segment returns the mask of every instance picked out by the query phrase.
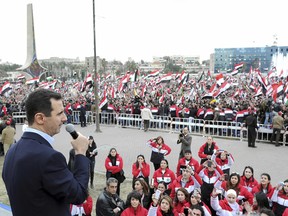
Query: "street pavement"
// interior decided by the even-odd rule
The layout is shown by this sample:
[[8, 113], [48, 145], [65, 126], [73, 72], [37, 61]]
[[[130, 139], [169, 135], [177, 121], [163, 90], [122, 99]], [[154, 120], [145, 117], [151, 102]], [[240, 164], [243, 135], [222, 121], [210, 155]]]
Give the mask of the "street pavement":
[[[175, 172], [179, 155], [180, 145], [175, 144], [178, 138], [178, 134], [151, 130], [146, 133], [142, 130], [127, 128], [121, 128], [117, 126], [100, 126], [101, 133], [95, 131], [95, 125], [89, 125], [86, 127], [80, 127], [79, 125], [75, 125], [75, 130], [86, 136], [93, 135], [99, 150], [96, 159], [95, 172], [105, 173], [105, 160], [109, 152], [110, 148], [115, 147], [120, 155], [122, 156], [124, 163], [124, 170], [127, 178], [132, 178], [131, 169], [132, 171], [132, 164], [136, 161], [137, 155], [142, 154], [145, 156], [146, 162], [150, 161], [151, 149], [146, 145], [146, 141], [161, 135], [164, 139], [164, 142], [171, 147], [172, 151], [166, 158], [169, 163], [169, 168]], [[215, 138], [214, 141], [216, 142], [220, 149], [226, 150], [233, 155], [235, 162], [231, 169], [231, 172], [237, 172], [242, 175], [244, 167], [248, 165], [254, 167], [254, 176], [259, 182], [261, 173], [267, 173], [271, 175], [271, 181], [273, 186], [279, 182], [288, 179], [288, 171], [287, 167], [288, 159], [287, 155], [288, 151], [288, 146], [284, 146], [276, 147], [272, 144], [256, 142], [257, 148], [248, 148], [246, 141], [241, 141], [229, 139], [223, 139]], [[69, 133], [66, 132], [65, 125], [63, 125], [60, 133], [54, 136], [55, 140], [53, 147], [57, 150], [63, 153], [68, 162], [69, 152], [71, 146], [70, 142], [72, 138]], [[206, 141], [207, 137], [201, 136], [196, 136], [192, 135], [192, 156], [199, 161], [198, 152], [201, 145]], [[22, 135], [21, 125], [17, 125], [16, 139], [18, 140]], [[154, 170], [153, 164], [150, 163], [150, 176], [153, 174]], [[2, 213], [0, 209], [0, 215], [2, 216]]]

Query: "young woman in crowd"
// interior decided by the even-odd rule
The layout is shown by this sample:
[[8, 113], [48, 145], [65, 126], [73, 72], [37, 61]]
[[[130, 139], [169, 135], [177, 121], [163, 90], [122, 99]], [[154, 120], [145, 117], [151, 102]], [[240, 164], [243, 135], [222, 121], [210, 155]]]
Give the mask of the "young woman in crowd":
[[132, 166], [132, 170], [133, 180], [132, 185], [134, 185], [135, 179], [142, 178], [145, 180], [148, 185], [149, 185], [150, 166], [148, 163], [146, 163], [144, 155], [141, 155], [141, 154], [137, 156], [137, 160]]
[[133, 189], [138, 192], [141, 196], [140, 202], [143, 207], [147, 209], [149, 209], [152, 199], [151, 201], [151, 197], [149, 187], [144, 179], [140, 178], [138, 179], [136, 179], [134, 183]]
[[219, 201], [218, 196], [219, 195], [216, 190], [217, 189], [214, 189], [211, 195], [211, 206], [216, 213], [216, 214], [220, 216], [229, 215], [241, 215], [243, 211], [243, 210], [242, 206], [237, 203], [237, 194], [235, 190], [231, 189], [226, 192], [226, 197], [222, 200]]
[[134, 215], [141, 216], [147, 216], [148, 210], [141, 205], [141, 194], [136, 191], [133, 191], [128, 194], [126, 204], [126, 208], [121, 214], [121, 216], [136, 216]]
[[155, 194], [153, 194], [152, 197], [153, 203], [152, 201], [151, 207], [150, 207], [148, 212], [148, 216], [174, 216], [173, 209], [173, 203], [171, 198], [167, 195], [165, 195], [161, 196], [159, 200], [155, 197]]
[[[166, 185], [169, 190], [169, 185], [176, 179], [173, 171], [169, 169], [169, 165], [167, 160], [166, 159], [162, 159], [160, 164], [160, 168], [155, 171], [153, 175], [154, 188], [157, 188], [159, 182], [165, 182]], [[169, 194], [168, 190], [167, 193]]]
[[214, 186], [217, 189], [219, 189], [223, 191], [222, 195], [225, 197], [226, 192], [231, 189], [233, 189], [235, 192], [236, 190], [237, 197], [237, 201], [239, 202], [243, 201], [243, 199], [248, 201], [251, 204], [253, 204], [253, 195], [244, 187], [240, 184], [240, 175], [237, 173], [232, 173], [227, 181], [224, 180], [223, 176], [217, 180], [217, 181]]
[[182, 213], [184, 213], [184, 208], [188, 208], [190, 204], [189, 203], [189, 194], [186, 189], [181, 187], [177, 190], [176, 195], [174, 200], [175, 200], [173, 204], [174, 204], [174, 215], [178, 215]]
[[266, 195], [269, 201], [270, 205], [270, 207], [272, 207], [272, 203], [271, 198], [273, 194], [273, 188], [270, 182], [271, 180], [271, 178], [269, 174], [267, 173], [262, 173], [261, 175], [261, 179], [258, 185], [253, 188], [252, 190], [252, 194], [254, 194], [261, 191]]
[[252, 192], [252, 189], [256, 186], [258, 186], [258, 182], [254, 177], [254, 169], [250, 166], [246, 166], [243, 171], [243, 175], [242, 173], [240, 184], [244, 187], [250, 192]]
[[93, 136], [89, 136], [88, 138], [89, 142], [88, 148], [86, 153], [86, 157], [90, 160], [90, 164], [89, 168], [90, 172], [90, 187], [93, 188], [94, 188], [93, 184], [94, 176], [95, 160], [95, 156], [98, 154], [97, 147], [97, 146], [94, 140]]
[[159, 136], [156, 138], [148, 140], [148, 141], [146, 144], [152, 149], [150, 161], [152, 162], [154, 166], [154, 170], [157, 171], [155, 170], [159, 169], [161, 161], [166, 155], [170, 154], [171, 150], [171, 148], [167, 145], [164, 142], [164, 141], [163, 137]]
[[269, 203], [268, 199], [264, 193], [262, 192], [257, 192], [254, 196], [253, 202], [253, 206], [252, 204], [251, 206], [249, 202], [245, 202], [244, 205], [243, 205], [246, 212], [245, 214], [248, 216], [255, 215], [259, 215], [262, 209], [268, 208], [269, 210]]
[[282, 215], [287, 208], [288, 210], [288, 179], [283, 182], [279, 183], [275, 188], [274, 192], [271, 199], [273, 203], [273, 210], [276, 216], [282, 216]]
[[215, 151], [214, 152], [212, 155], [211, 160], [215, 162], [218, 165], [225, 175], [226, 180], [227, 180], [230, 174], [230, 169], [233, 164], [234, 164], [234, 159], [232, 155], [226, 151], [220, 150], [219, 149]]
[[201, 193], [200, 189], [195, 189], [190, 195], [190, 206], [188, 206], [192, 209], [196, 206], [201, 206], [204, 212], [204, 215], [207, 216], [211, 216], [211, 211], [209, 207], [203, 202], [202, 203], [201, 197]]
[[119, 197], [120, 195], [120, 185], [123, 181], [123, 177], [124, 173], [123, 172], [123, 161], [122, 157], [118, 154], [116, 149], [115, 148], [111, 148], [107, 157], [105, 161], [106, 175], [106, 179], [113, 177], [117, 179], [118, 181], [117, 193]]
[[205, 161], [210, 160], [211, 160], [212, 154], [213, 156], [214, 151], [215, 149], [215, 151], [219, 149], [219, 148], [216, 144], [216, 142], [214, 142], [212, 137], [208, 135], [206, 143], [203, 144], [200, 148], [198, 152], [198, 155], [200, 159], [201, 159], [200, 164], [203, 164]]

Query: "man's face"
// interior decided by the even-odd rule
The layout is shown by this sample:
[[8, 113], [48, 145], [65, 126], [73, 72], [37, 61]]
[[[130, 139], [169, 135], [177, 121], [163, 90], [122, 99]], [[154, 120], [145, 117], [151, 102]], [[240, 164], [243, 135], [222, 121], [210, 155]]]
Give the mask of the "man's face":
[[188, 128], [186, 126], [183, 130], [183, 132], [185, 135], [188, 134]]
[[197, 209], [193, 209], [192, 212], [192, 216], [202, 216], [201, 211]]
[[43, 114], [43, 127], [45, 132], [51, 136], [55, 136], [54, 135], [59, 133], [62, 125], [66, 120], [67, 122], [67, 118], [64, 112], [64, 108], [63, 105], [62, 100], [56, 100], [52, 98], [51, 100], [50, 98], [51, 104], [51, 109], [52, 107], [51, 115], [52, 116], [48, 117]]
[[110, 193], [114, 195], [115, 193], [116, 195], [117, 187], [117, 183], [110, 183], [109, 186], [106, 187], [106, 190]]

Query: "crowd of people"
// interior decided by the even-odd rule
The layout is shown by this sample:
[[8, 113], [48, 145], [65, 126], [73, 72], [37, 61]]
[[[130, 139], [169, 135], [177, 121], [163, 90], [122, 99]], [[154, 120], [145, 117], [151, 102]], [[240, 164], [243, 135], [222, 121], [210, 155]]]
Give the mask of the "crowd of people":
[[[176, 171], [169, 169], [169, 163], [165, 156], [171, 153], [171, 149], [164, 141], [164, 137], [158, 137], [147, 140], [147, 146], [151, 148], [151, 154], [150, 161], [154, 167], [154, 171], [150, 177], [150, 166], [143, 155], [138, 155], [135, 163], [132, 164], [132, 171], [133, 179], [131, 192], [127, 195], [126, 203], [120, 196], [120, 190], [118, 189], [123, 181], [120, 177], [122, 175], [107, 176], [106, 188], [101, 193], [96, 202], [96, 215], [100, 216], [109, 215], [122, 215], [126, 216], [135, 215], [151, 216], [172, 215], [183, 216], [187, 215], [194, 216], [204, 216], [217, 215], [221, 216], [232, 215], [288, 215], [288, 179], [274, 186], [271, 185], [271, 176], [267, 173], [262, 173], [258, 182], [254, 176], [254, 169], [250, 166], [244, 167], [241, 175], [235, 172], [230, 173], [230, 169], [235, 162], [232, 153], [222, 150], [211, 137], [207, 137], [207, 141], [199, 148], [198, 154], [200, 161], [192, 157], [192, 153], [189, 147], [184, 150], [183, 157], [180, 156]], [[123, 160], [114, 147], [109, 152], [105, 164], [107, 164], [107, 159], [112, 165], [111, 156], [116, 158], [113, 167], [105, 165], [108, 173], [114, 170], [121, 171], [123, 167]], [[178, 138], [184, 140], [189, 140], [191, 145], [191, 136], [186, 132]], [[187, 127], [182, 131], [188, 131]], [[188, 144], [184, 141], [183, 146]], [[182, 153], [183, 149], [181, 148], [180, 153]]]
[[[189, 128], [184, 128], [178, 140], [181, 145], [177, 170], [171, 170], [166, 156], [171, 153], [171, 149], [165, 142], [163, 137], [152, 138], [147, 141], [147, 147], [151, 147], [151, 156], [150, 161], [154, 167], [154, 174], [150, 177], [150, 166], [143, 155], [138, 155], [136, 161], [132, 166], [133, 181], [132, 189], [125, 202], [120, 198], [120, 189], [125, 177], [123, 170], [123, 159], [115, 148], [111, 148], [105, 161], [106, 175], [106, 187], [97, 198], [96, 205], [96, 215], [102, 216], [117, 215], [147, 215], [151, 216], [172, 215], [191, 215], [195, 216], [255, 214], [264, 215], [288, 215], [288, 179], [278, 184], [274, 187], [270, 184], [271, 178], [268, 173], [263, 173], [259, 182], [253, 177], [254, 169], [248, 166], [243, 169], [243, 174], [230, 173], [230, 169], [234, 162], [233, 154], [218, 147], [210, 135], [198, 151], [199, 161], [192, 157], [191, 146], [192, 138], [189, 134]], [[67, 215], [67, 204], [71, 204], [69, 213], [73, 215], [89, 215], [93, 198], [88, 194], [87, 186], [90, 178], [90, 187], [93, 188], [93, 180], [96, 151], [97, 147], [92, 137], [87, 138], [80, 134], [78, 138], [72, 141], [73, 148], [70, 153], [69, 168], [64, 161], [66, 159], [52, 148], [53, 136], [58, 133], [61, 125], [69, 121], [73, 110], [77, 110], [84, 115], [78, 120], [82, 127], [86, 127], [85, 116], [85, 111], [94, 110], [93, 94], [87, 90], [86, 95], [81, 95], [74, 91], [67, 91], [67, 87], [63, 87], [57, 90], [65, 96], [63, 100], [61, 94], [42, 89], [34, 91], [26, 98], [27, 92], [23, 89], [19, 89], [8, 98], [3, 98], [1, 113], [7, 112], [7, 116], [15, 111], [26, 111], [29, 126], [25, 131], [22, 138], [6, 152], [5, 161], [3, 171], [3, 177], [11, 204], [12, 212], [19, 215], [23, 212], [34, 214], [38, 209], [38, 215], [58, 214]], [[245, 117], [251, 115], [257, 118], [257, 122], [269, 125], [277, 114], [284, 116], [283, 123], [287, 120], [286, 107], [281, 101], [272, 102], [270, 97], [255, 100], [252, 96], [247, 95], [247, 100], [236, 102], [223, 100], [213, 101], [199, 98], [195, 100], [185, 99], [179, 101], [175, 92], [176, 85], [171, 85], [163, 102], [159, 103], [160, 94], [156, 89], [150, 88], [150, 93], [141, 98], [128, 91], [118, 100], [108, 96], [108, 103], [102, 107], [101, 112], [122, 112], [134, 114], [141, 114], [141, 107], [149, 104], [150, 110], [154, 110], [153, 115], [158, 115], [220, 121], [241, 121], [247, 125], [249, 137], [249, 127], [257, 128], [254, 123], [250, 125]], [[37, 197], [41, 197], [48, 200], [36, 206], [29, 203]], [[19, 177], [26, 170], [30, 170], [29, 179]], [[37, 187], [32, 191], [27, 191], [27, 185]], [[253, 137], [248, 142], [248, 146], [254, 146]], [[20, 196], [30, 192], [29, 199]], [[6, 120], [6, 129], [12, 121]], [[280, 139], [276, 134], [276, 142]], [[32, 165], [31, 158], [35, 157]], [[18, 178], [17, 182], [11, 180]], [[13, 169], [13, 174], [8, 171]], [[18, 190], [11, 189], [15, 186]]]

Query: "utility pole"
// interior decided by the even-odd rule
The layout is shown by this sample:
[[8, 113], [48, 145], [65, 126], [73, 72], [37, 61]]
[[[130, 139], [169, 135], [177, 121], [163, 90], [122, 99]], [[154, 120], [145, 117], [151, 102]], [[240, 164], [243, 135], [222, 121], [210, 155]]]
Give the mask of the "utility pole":
[[93, 24], [94, 42], [94, 75], [95, 79], [94, 84], [94, 94], [95, 98], [96, 114], [96, 118], [95, 120], [96, 124], [96, 128], [95, 132], [101, 132], [100, 128], [99, 117], [99, 98], [98, 91], [99, 93], [98, 81], [97, 64], [96, 47], [96, 39], [95, 22], [95, 0], [93, 0]]

